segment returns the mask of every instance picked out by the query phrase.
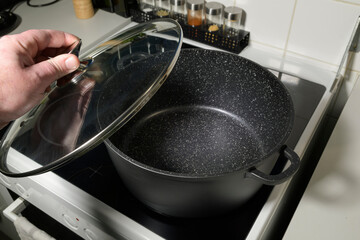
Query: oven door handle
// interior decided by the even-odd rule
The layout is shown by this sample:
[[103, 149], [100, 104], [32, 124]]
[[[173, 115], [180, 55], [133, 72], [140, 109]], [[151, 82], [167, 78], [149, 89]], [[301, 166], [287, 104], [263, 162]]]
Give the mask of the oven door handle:
[[20, 217], [19, 215], [25, 209], [28, 204], [22, 197], [19, 197], [5, 209], [3, 211], [4, 216], [11, 221], [14, 222]]
[[21, 216], [21, 212], [30, 204], [21, 197], [19, 197], [5, 209], [3, 211], [4, 216], [14, 223], [17, 232], [18, 232], [20, 239], [38, 239], [55, 240], [55, 239], [42, 230], [38, 228], [30, 222], [25, 218]]

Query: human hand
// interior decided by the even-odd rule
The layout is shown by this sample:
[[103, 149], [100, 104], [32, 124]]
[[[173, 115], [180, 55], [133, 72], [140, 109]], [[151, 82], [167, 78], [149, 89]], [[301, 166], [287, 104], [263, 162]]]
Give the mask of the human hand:
[[9, 122], [23, 115], [42, 100], [51, 83], [64, 76], [76, 70], [80, 64], [79, 60], [75, 55], [69, 54], [62, 54], [65, 50], [74, 45], [79, 39], [73, 35], [59, 31], [51, 30], [30, 30], [20, 34], [12, 35], [8, 35], [0, 38], [0, 129]]

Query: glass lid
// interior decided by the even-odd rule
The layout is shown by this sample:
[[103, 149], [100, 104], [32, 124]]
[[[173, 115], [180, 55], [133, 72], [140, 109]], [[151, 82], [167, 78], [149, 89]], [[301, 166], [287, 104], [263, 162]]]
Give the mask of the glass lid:
[[[13, 122], [1, 141], [0, 158], [0, 172], [6, 175], [14, 177], [23, 177], [42, 173], [53, 170], [78, 157], [95, 147], [119, 129], [144, 106], [160, 87], [171, 71], [179, 55], [182, 42], [182, 31], [180, 26], [177, 22], [170, 19], [160, 19], [137, 25], [100, 44], [89, 52], [80, 57], [81, 65], [77, 71], [63, 79], [57, 81], [41, 103], [22, 117]], [[79, 52], [80, 42], [71, 52], [75, 54]]]

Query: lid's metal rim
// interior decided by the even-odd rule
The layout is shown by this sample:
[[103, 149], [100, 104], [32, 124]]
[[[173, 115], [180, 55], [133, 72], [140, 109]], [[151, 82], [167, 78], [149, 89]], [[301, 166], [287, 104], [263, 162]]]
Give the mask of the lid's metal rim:
[[[157, 91], [165, 81], [174, 67], [177, 60], [180, 54], [180, 50], [182, 45], [183, 39], [183, 32], [181, 27], [177, 21], [170, 19], [156, 19], [151, 22], [162, 21], [167, 21], [173, 23], [178, 27], [179, 31], [179, 45], [178, 45], [173, 59], [169, 65], [162, 77], [157, 81], [136, 101], [123, 113], [116, 119], [125, 119], [119, 123], [116, 120], [92, 138], [82, 145], [70, 153], [47, 165], [37, 169], [31, 170], [26, 172], [18, 173], [11, 172], [8, 168], [5, 163], [6, 163], [7, 154], [9, 151], [10, 147], [6, 147], [4, 152], [3, 144], [1, 147], [0, 154], [0, 172], [5, 175], [11, 177], [26, 177], [40, 174], [55, 170], [63, 166], [73, 160], [77, 158], [96, 147], [118, 130], [132, 118], [150, 99]], [[14, 122], [9, 128], [4, 136], [7, 136], [9, 132], [13, 127]], [[137, 108], [137, 111], [133, 111], [134, 107]]]

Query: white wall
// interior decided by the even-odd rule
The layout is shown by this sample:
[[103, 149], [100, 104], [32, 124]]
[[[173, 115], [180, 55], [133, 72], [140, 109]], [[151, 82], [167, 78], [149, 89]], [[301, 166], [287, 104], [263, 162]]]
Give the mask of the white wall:
[[[226, 0], [221, 2], [226, 6], [230, 6], [234, 5], [242, 8], [246, 13], [245, 29], [250, 31], [250, 44], [261, 45], [281, 52], [286, 56], [294, 56], [304, 58], [322, 65], [334, 71], [337, 71], [357, 18], [360, 16], [360, 0]], [[350, 74], [346, 79], [340, 91], [339, 97], [334, 109], [333, 115], [337, 116], [340, 112], [349, 95], [354, 84], [360, 78], [360, 53], [357, 53], [350, 68]]]

